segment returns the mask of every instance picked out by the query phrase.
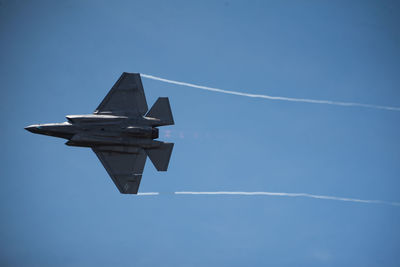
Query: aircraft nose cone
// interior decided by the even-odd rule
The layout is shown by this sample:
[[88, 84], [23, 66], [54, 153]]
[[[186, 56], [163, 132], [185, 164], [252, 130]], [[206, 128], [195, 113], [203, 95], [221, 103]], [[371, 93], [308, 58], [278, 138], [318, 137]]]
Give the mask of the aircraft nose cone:
[[26, 129], [26, 130], [33, 133], [39, 133], [39, 126], [37, 125], [31, 125], [24, 128]]

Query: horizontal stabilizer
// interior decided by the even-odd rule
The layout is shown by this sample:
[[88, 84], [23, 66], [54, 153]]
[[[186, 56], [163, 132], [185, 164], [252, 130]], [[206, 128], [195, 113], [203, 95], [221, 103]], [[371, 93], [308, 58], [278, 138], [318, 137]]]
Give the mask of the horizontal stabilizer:
[[159, 97], [152, 107], [145, 116], [146, 117], [156, 119], [154, 122], [153, 126], [159, 126], [172, 125], [175, 123], [174, 122], [169, 101], [170, 100], [166, 97]]
[[160, 171], [167, 171], [174, 143], [162, 143], [160, 147], [156, 148], [148, 149], [145, 150], [148, 156], [157, 170]]

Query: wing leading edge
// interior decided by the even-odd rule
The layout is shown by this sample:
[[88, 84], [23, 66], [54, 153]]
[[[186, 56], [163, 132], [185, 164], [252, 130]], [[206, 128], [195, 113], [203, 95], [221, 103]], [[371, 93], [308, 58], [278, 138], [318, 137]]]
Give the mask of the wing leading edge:
[[94, 146], [93, 150], [105, 168], [120, 192], [124, 194], [137, 194], [146, 160], [147, 155], [143, 149], [140, 149], [138, 154], [133, 154], [112, 152], [108, 152], [98, 151]]
[[95, 111], [94, 114], [113, 114], [118, 115], [139, 116], [143, 116], [147, 112], [148, 108], [140, 75], [139, 73], [128, 73], [124, 72], [120, 77]]

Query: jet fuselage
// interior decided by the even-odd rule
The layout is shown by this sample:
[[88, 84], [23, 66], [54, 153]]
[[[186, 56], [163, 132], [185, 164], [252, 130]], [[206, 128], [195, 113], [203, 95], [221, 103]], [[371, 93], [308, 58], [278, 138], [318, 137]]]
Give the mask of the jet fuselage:
[[[159, 137], [159, 129], [153, 126], [158, 123], [156, 119], [144, 117], [133, 119], [125, 116], [103, 115], [97, 115], [90, 114], [86, 115], [67, 115], [68, 122], [31, 125], [24, 128], [33, 133], [47, 135], [62, 138], [69, 140], [66, 144], [70, 146], [91, 147], [116, 146], [127, 146], [147, 148], [157, 147], [160, 142], [153, 140]], [[121, 153], [121, 148], [104, 147], [104, 149], [112, 151], [116, 150]], [[133, 149], [126, 148], [127, 152]]]

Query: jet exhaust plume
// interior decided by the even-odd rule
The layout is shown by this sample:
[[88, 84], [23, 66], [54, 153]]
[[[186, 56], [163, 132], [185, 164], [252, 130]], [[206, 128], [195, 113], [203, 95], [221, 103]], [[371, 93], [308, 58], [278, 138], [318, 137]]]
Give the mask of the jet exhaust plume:
[[380, 109], [394, 111], [400, 111], [400, 107], [396, 107], [377, 105], [359, 103], [351, 102], [345, 102], [325, 100], [310, 99], [302, 98], [283, 97], [279, 96], [271, 96], [267, 95], [246, 93], [235, 91], [227, 90], [194, 84], [183, 82], [171, 80], [151, 75], [145, 74], [140, 74], [142, 77], [163, 82], [178, 85], [184, 86], [210, 91], [228, 94], [248, 97], [282, 101], [297, 102], [309, 103], [318, 104], [324, 104], [340, 106], [365, 107], [364, 108]]

